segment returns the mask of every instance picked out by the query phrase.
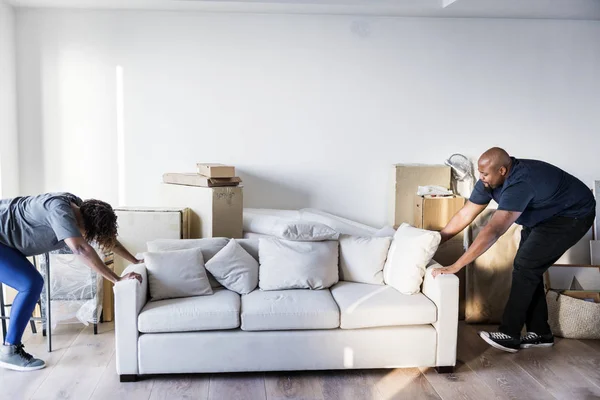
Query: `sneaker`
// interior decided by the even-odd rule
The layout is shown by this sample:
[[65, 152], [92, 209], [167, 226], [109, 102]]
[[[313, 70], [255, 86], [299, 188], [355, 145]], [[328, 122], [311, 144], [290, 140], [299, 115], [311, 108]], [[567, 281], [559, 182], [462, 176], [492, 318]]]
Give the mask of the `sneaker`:
[[478, 333], [482, 339], [492, 346], [498, 349], [509, 352], [515, 353], [519, 350], [521, 341], [518, 339], [508, 335], [501, 332], [490, 332], [482, 331]]
[[520, 348], [544, 347], [551, 347], [554, 343], [554, 339], [553, 334], [539, 335], [533, 332], [528, 332], [523, 336], [521, 338], [521, 343]]
[[9, 369], [19, 371], [32, 371], [41, 369], [45, 367], [45, 361], [36, 358], [24, 351], [24, 347], [22, 343], [17, 345], [4, 345], [0, 346], [0, 366]]

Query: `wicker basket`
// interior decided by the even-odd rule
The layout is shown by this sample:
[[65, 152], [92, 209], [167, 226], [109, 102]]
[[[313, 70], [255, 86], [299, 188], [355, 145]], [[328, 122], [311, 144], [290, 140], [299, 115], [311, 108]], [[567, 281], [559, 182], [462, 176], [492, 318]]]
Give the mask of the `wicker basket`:
[[550, 289], [546, 296], [548, 307], [548, 321], [554, 335], [561, 337], [575, 339], [600, 339], [600, 304], [583, 300], [560, 294], [561, 293]]

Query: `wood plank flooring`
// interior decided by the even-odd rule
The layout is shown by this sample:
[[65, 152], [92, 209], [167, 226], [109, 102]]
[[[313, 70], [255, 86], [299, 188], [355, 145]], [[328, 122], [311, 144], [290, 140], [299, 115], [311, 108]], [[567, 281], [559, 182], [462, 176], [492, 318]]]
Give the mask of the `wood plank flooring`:
[[342, 399], [375, 399], [380, 400], [403, 399], [555, 399], [577, 400], [600, 399], [600, 341], [557, 339], [554, 348], [523, 350], [516, 354], [505, 353], [489, 347], [477, 335], [477, 331], [488, 327], [467, 325], [462, 322], [459, 327], [458, 364], [454, 374], [438, 374], [431, 368], [413, 368], [389, 370], [376, 370], [230, 374], [179, 375], [154, 377], [133, 383], [120, 383], [115, 371], [114, 328], [112, 324], [99, 324], [99, 334], [95, 336], [92, 328], [81, 325], [61, 325], [53, 332], [54, 352], [47, 354], [44, 336], [31, 334], [29, 328], [24, 339], [26, 350], [46, 360], [49, 367], [39, 371], [23, 373], [0, 369], [0, 400], [41, 399], [102, 399], [153, 400], [164, 399], [257, 400], [312, 399], [319, 400]]

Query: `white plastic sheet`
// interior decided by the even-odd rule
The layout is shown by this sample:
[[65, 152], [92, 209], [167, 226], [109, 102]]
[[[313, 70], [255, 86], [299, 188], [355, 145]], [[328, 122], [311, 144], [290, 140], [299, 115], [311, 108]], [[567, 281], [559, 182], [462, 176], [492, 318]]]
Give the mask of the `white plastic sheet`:
[[[93, 324], [98, 323], [102, 311], [103, 289], [103, 278], [89, 267], [77, 256], [71, 253], [69, 249], [65, 248], [49, 254], [51, 313], [52, 329], [59, 324], [74, 323]], [[42, 255], [37, 257], [39, 268], [46, 281], [46, 257]], [[46, 304], [46, 293], [44, 289], [41, 298], [43, 315], [45, 316]]]

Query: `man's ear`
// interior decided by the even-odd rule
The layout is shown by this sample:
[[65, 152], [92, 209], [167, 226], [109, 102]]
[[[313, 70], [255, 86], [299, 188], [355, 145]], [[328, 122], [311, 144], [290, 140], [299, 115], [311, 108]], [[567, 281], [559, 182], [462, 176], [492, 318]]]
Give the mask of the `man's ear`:
[[505, 176], [507, 172], [507, 168], [503, 166], [502, 166], [499, 171], [501, 175], [501, 176]]

